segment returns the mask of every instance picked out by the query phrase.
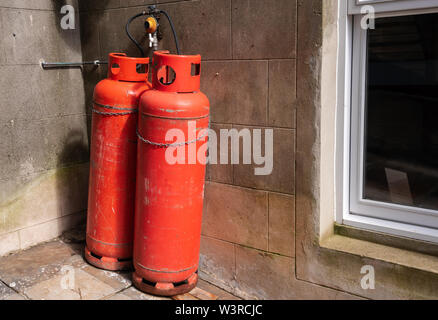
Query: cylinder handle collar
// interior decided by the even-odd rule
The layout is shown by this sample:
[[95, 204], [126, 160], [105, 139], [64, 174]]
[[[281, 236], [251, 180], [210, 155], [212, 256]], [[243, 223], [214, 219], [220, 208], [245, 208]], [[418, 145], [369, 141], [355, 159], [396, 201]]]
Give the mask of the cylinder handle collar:
[[148, 77], [149, 58], [139, 58], [127, 57], [127, 55], [123, 53], [110, 53], [108, 63], [108, 78], [113, 80], [128, 81], [136, 82], [147, 81]]

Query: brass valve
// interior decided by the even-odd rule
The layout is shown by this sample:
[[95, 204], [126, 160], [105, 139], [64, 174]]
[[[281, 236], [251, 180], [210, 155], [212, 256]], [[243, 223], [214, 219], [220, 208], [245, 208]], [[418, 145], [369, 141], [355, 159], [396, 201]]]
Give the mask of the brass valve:
[[146, 19], [145, 24], [146, 32], [152, 34], [156, 32], [158, 27], [158, 22], [156, 18], [151, 16], [150, 16]]

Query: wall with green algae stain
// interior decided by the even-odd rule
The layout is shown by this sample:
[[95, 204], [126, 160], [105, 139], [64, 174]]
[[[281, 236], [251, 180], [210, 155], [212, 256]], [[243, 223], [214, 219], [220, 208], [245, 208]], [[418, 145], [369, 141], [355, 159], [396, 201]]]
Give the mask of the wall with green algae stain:
[[32, 175], [24, 178], [20, 177], [12, 181], [3, 182], [3, 189], [7, 189], [0, 194], [0, 234], [11, 232], [68, 215], [86, 210], [87, 203], [88, 183], [88, 172], [89, 168], [88, 164], [79, 164], [74, 166], [59, 168]]

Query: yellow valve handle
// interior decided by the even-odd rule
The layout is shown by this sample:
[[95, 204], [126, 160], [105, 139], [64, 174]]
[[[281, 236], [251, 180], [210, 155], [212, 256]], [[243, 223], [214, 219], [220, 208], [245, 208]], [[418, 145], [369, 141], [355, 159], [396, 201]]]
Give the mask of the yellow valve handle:
[[153, 17], [149, 17], [146, 19], [146, 23], [147, 21], [149, 27], [146, 30], [147, 33], [152, 33], [156, 32], [158, 25], [157, 20]]

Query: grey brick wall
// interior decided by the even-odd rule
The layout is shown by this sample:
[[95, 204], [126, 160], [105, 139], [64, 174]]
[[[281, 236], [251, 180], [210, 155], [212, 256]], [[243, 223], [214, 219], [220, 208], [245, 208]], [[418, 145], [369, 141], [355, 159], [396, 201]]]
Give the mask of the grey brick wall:
[[62, 30], [60, 26], [60, 9], [63, 4], [71, 4], [77, 7], [76, 1], [22, 0], [1, 0], [0, 5], [0, 99], [1, 162], [0, 175], [0, 254], [19, 249], [56, 236], [66, 229], [83, 219], [86, 207], [88, 171], [88, 132], [83, 79], [80, 69], [49, 70], [43, 71], [39, 65], [41, 59], [48, 61], [82, 61], [82, 55], [79, 24], [76, 30]]

